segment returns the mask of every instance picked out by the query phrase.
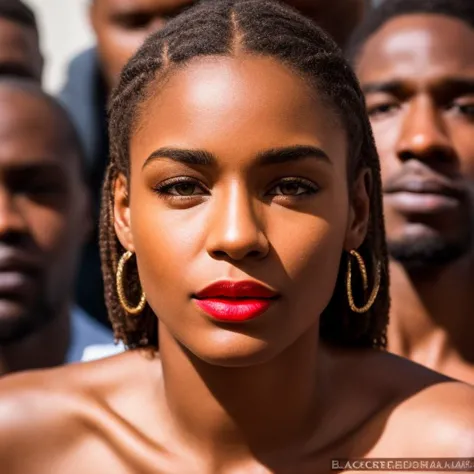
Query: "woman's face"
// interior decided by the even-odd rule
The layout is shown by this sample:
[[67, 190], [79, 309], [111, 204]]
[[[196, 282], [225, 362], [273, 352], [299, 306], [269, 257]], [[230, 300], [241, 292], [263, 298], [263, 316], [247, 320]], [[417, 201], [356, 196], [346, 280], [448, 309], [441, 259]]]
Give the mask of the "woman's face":
[[[162, 328], [201, 359], [217, 365], [241, 366], [264, 362], [282, 352], [319, 323], [319, 316], [330, 300], [334, 289], [342, 253], [359, 246], [364, 240], [370, 206], [363, 176], [356, 180], [350, 201], [346, 169], [347, 142], [345, 132], [335, 114], [299, 76], [273, 59], [245, 56], [238, 58], [201, 58], [174, 72], [145, 103], [130, 144], [131, 176], [129, 200], [126, 180], [121, 175], [115, 186], [115, 227], [122, 245], [136, 253], [140, 279], [149, 304], [160, 319]], [[246, 285], [232, 290], [229, 285], [202, 293], [210, 284], [224, 281], [257, 282], [266, 287], [267, 293]]]

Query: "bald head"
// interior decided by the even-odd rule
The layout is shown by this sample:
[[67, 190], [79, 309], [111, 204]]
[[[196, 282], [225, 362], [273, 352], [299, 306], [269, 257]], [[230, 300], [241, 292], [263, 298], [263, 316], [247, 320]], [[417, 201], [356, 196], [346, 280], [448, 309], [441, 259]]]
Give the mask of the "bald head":
[[48, 141], [50, 146], [57, 150], [67, 160], [69, 156], [75, 161], [82, 176], [83, 156], [80, 139], [68, 113], [54, 97], [45, 92], [37, 82], [26, 78], [20, 78], [8, 76], [0, 77], [0, 131], [3, 135], [13, 132], [17, 135], [22, 136], [23, 140], [28, 141], [27, 134], [40, 132]]

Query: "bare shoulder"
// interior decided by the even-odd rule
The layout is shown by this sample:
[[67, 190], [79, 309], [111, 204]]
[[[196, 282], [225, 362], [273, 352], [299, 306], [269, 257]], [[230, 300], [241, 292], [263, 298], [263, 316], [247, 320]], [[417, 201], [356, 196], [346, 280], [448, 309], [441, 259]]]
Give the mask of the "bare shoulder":
[[393, 411], [392, 424], [393, 428], [405, 432], [404, 439], [408, 443], [407, 449], [416, 450], [417, 454], [422, 449], [425, 456], [450, 457], [474, 457], [474, 388], [458, 381], [441, 381], [427, 387], [408, 398], [398, 405]]
[[17, 472], [40, 472], [37, 468], [45, 459], [56, 457], [61, 453], [67, 453], [82, 441], [107, 415], [107, 400], [114, 392], [121, 377], [117, 375], [119, 366], [126, 378], [128, 354], [122, 354], [105, 360], [81, 364], [76, 364], [52, 369], [40, 370], [7, 376], [0, 381], [0, 465], [8, 467], [5, 471], [13, 474]]
[[376, 418], [378, 423], [383, 423], [384, 427], [381, 441], [384, 446], [396, 446], [401, 455], [417, 457], [474, 457], [474, 388], [466, 384], [454, 380], [405, 359], [387, 353], [379, 367], [385, 366], [386, 382], [389, 389], [388, 403]]

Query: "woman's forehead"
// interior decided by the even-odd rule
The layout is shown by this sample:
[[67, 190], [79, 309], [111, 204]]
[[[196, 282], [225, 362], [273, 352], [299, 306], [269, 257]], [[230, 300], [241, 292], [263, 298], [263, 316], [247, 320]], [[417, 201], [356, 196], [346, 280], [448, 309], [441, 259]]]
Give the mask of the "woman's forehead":
[[150, 97], [143, 106], [139, 122], [131, 142], [132, 156], [144, 156], [157, 148], [167, 146], [180, 146], [211, 150], [218, 156], [233, 147], [247, 147], [248, 151], [292, 144], [311, 144], [321, 147], [328, 155], [345, 156], [346, 145], [345, 133], [333, 111], [318, 94], [302, 77], [272, 58], [249, 55], [237, 58], [221, 57], [212, 57], [195, 60], [188, 65], [175, 71], [164, 81], [150, 87]]

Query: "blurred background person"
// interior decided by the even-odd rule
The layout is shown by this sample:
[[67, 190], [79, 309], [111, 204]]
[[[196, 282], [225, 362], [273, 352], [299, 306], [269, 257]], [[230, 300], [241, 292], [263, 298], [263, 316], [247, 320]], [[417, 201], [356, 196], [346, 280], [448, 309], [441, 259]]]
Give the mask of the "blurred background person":
[[474, 2], [470, 0], [390, 0], [368, 15], [349, 47], [349, 55], [353, 60], [366, 97], [366, 101], [381, 161], [388, 246], [391, 258], [391, 290], [392, 306], [388, 337], [390, 350], [452, 377], [474, 383], [474, 234]]
[[43, 59], [40, 50], [38, 32], [35, 16], [32, 10], [26, 5], [19, 0], [0, 0], [0, 75], [4, 75], [8, 74], [22, 77], [26, 77], [41, 81], [43, 65]]
[[44, 93], [37, 82], [26, 79], [4, 77], [0, 78], [0, 359], [0, 374], [34, 368], [49, 367], [80, 360], [86, 345], [111, 343], [113, 339], [109, 331], [73, 305], [74, 282], [80, 249], [89, 231], [88, 195], [84, 181], [81, 149], [78, 136], [67, 114], [54, 99]]
[[[93, 220], [95, 224], [93, 232], [84, 250], [84, 255], [79, 273], [77, 293], [78, 303], [89, 313], [105, 324], [109, 324], [104, 301], [104, 293], [98, 246], [98, 218], [101, 188], [108, 156], [108, 147], [106, 113], [106, 103], [110, 90], [115, 84], [122, 68], [143, 42], [149, 34], [159, 29], [170, 19], [197, 2], [190, 0], [92, 0], [90, 7], [90, 18], [97, 41], [97, 46], [85, 52], [72, 61], [69, 70], [67, 83], [61, 94], [61, 99], [72, 116], [80, 133], [86, 154], [90, 187], [94, 209]], [[365, 0], [288, 0], [285, 2], [297, 8], [320, 24], [343, 45], [364, 14]]]

